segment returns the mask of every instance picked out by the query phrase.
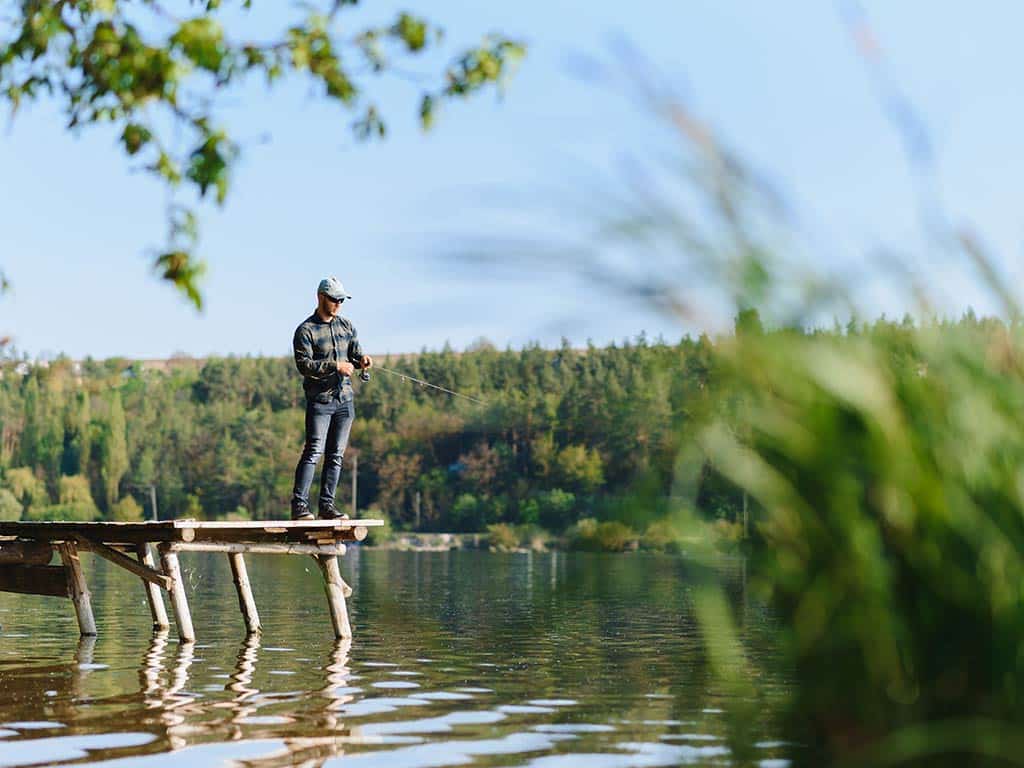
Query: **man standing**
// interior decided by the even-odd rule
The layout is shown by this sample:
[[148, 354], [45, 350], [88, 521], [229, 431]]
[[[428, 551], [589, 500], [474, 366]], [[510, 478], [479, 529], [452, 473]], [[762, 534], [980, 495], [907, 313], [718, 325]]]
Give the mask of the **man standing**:
[[340, 475], [343, 457], [354, 418], [354, 400], [350, 377], [356, 368], [369, 369], [373, 364], [371, 357], [363, 354], [354, 327], [348, 319], [339, 316], [341, 304], [350, 297], [337, 277], [328, 277], [320, 282], [317, 291], [317, 307], [314, 313], [300, 324], [294, 334], [294, 354], [296, 366], [303, 377], [303, 386], [306, 398], [305, 431], [305, 444], [296, 469], [291, 505], [292, 520], [314, 519], [309, 507], [308, 495], [318, 460], [324, 455], [318, 510], [320, 519], [338, 519], [348, 517], [336, 509], [334, 496]]

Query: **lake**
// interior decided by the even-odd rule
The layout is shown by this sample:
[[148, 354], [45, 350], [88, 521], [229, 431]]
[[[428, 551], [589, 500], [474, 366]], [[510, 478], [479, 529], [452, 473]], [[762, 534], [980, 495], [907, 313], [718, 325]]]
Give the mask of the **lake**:
[[97, 639], [80, 641], [70, 600], [0, 593], [0, 767], [37, 765], [172, 766], [385, 766], [391, 768], [468, 765], [523, 765], [537, 768], [752, 764], [766, 768], [788, 765], [778, 720], [789, 682], [775, 655], [773, 618], [748, 591], [743, 561], [723, 561], [718, 569], [756, 675], [756, 705], [744, 726], [748, 748], [740, 761], [730, 729], [731, 693], [710, 674], [691, 600], [702, 573], [682, 558], [643, 554], [406, 552], [353, 548], [341, 561], [343, 575], [354, 589], [350, 610], [355, 639], [334, 641], [319, 571], [310, 557], [254, 555], [247, 559], [264, 633], [247, 641], [227, 560], [223, 555], [182, 554], [198, 642], [180, 645], [174, 632], [153, 634], [142, 586], [125, 572], [89, 554], [82, 557], [99, 631]]

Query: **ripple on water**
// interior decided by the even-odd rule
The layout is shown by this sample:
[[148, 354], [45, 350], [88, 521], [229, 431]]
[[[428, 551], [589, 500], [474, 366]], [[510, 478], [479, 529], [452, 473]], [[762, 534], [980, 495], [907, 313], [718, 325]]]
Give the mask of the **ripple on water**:
[[63, 728], [67, 727], [64, 723], [52, 721], [16, 721], [12, 722], [0, 723], [2, 727], [20, 730], [35, 730]]
[[436, 717], [405, 721], [400, 721], [385, 723], [372, 723], [361, 726], [360, 731], [365, 734], [397, 734], [446, 733], [451, 731], [454, 726], [465, 725], [477, 725], [492, 724], [502, 720], [506, 717], [500, 712], [489, 710], [481, 711], [459, 711]]
[[528, 701], [528, 704], [539, 706], [545, 706], [564, 707], [576, 705], [578, 702], [573, 699], [536, 699]]
[[[475, 764], [516, 764], [551, 768], [731, 764], [725, 741], [707, 736], [725, 731], [721, 697], [701, 676], [694, 642], [678, 631], [681, 614], [688, 612], [676, 562], [668, 559], [662, 573], [636, 558], [611, 558], [601, 563], [631, 578], [593, 581], [590, 557], [560, 556], [550, 583], [516, 569], [494, 572], [504, 561], [476, 553], [452, 560], [439, 579], [441, 560], [426, 555], [362, 552], [359, 559], [355, 643], [333, 643], [322, 604], [316, 614], [285, 599], [260, 606], [269, 646], [241, 638], [236, 623], [199, 621], [209, 642], [204, 646], [180, 645], [172, 635], [148, 637], [146, 615], [121, 616], [123, 591], [138, 587], [133, 578], [96, 560], [88, 569], [110, 588], [94, 593], [101, 632], [96, 645], [76, 644], [73, 612], [37, 610], [35, 599], [0, 594], [4, 608], [16, 601], [18, 622], [31, 626], [30, 643], [0, 632], [0, 724], [0, 768], [88, 763], [108, 768], [203, 768], [265, 758], [268, 765], [323, 764], [336, 768], [428, 768]], [[238, 609], [226, 559], [196, 555], [205, 591], [197, 600], [211, 616]], [[281, 557], [279, 570], [251, 567], [257, 591], [298, 593], [312, 577]], [[759, 725], [761, 768], [786, 768], [781, 734]], [[514, 606], [501, 600], [508, 576], [527, 578]], [[153, 733], [136, 747], [119, 735], [128, 724]], [[763, 679], [777, 690], [786, 690], [786, 680], [766, 662]], [[27, 759], [10, 758], [13, 746], [31, 750]], [[587, 602], [600, 601], [601, 612], [576, 611]], [[529, 608], [530, 626], [523, 628], [520, 607]], [[82, 741], [83, 732], [104, 741]], [[323, 633], [308, 632], [314, 620]]]
[[384, 697], [373, 697], [364, 699], [347, 705], [340, 709], [341, 714], [350, 717], [361, 717], [392, 712], [401, 707], [426, 705], [428, 702], [421, 699], [412, 698]]
[[635, 768], [640, 765], [648, 768], [692, 764], [712, 758], [723, 758], [730, 754], [728, 748], [719, 746], [698, 747], [645, 743], [622, 743], [615, 746], [624, 753], [580, 753], [549, 755], [536, 758], [525, 764], [529, 768], [566, 768], [570, 766], [586, 765], [590, 768]]
[[76, 760], [88, 757], [90, 752], [104, 750], [113, 750], [139, 746], [152, 742], [156, 736], [146, 733], [111, 733], [92, 735], [55, 737], [11, 742], [4, 743], [4, 748], [0, 754], [0, 768], [8, 766], [53, 764], [58, 761]]
[[433, 742], [391, 750], [384, 750], [348, 755], [332, 759], [325, 763], [325, 768], [360, 768], [364, 767], [399, 768], [430, 768], [474, 763], [473, 757], [487, 755], [507, 755], [546, 751], [554, 747], [555, 739], [544, 737], [540, 734], [524, 733], [515, 733], [499, 739]]
[[535, 726], [534, 730], [539, 732], [548, 733], [592, 733], [611, 732], [615, 731], [615, 727], [605, 724], [568, 723], [566, 724], [546, 724]]
[[531, 705], [502, 705], [498, 707], [499, 711], [510, 714], [548, 714], [556, 711], [554, 708]]
[[447, 691], [434, 691], [412, 694], [411, 697], [419, 699], [440, 701], [449, 700], [470, 700], [474, 698], [473, 694]]

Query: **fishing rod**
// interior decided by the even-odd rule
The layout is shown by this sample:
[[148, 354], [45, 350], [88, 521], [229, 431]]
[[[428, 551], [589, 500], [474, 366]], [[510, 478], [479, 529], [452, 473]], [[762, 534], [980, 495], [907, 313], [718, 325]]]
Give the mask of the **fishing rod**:
[[[403, 381], [408, 380], [423, 386], [432, 388], [448, 394], [466, 399], [481, 405], [487, 404], [483, 401], [468, 395], [462, 394], [404, 373], [392, 370], [376, 364], [373, 364], [373, 369], [380, 370], [401, 378]], [[370, 380], [370, 371], [363, 369], [360, 374], [360, 379], [365, 382]]]

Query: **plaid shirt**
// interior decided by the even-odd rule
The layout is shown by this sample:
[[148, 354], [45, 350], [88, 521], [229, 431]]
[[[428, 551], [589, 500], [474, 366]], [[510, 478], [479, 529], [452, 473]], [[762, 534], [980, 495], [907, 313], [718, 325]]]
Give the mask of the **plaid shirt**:
[[298, 370], [303, 376], [303, 386], [307, 399], [326, 402], [339, 393], [342, 400], [351, 400], [353, 396], [349, 377], [337, 373], [336, 362], [346, 360], [358, 365], [363, 353], [354, 327], [348, 319], [339, 316], [326, 323], [314, 313], [300, 324], [294, 334], [293, 343], [295, 363]]

